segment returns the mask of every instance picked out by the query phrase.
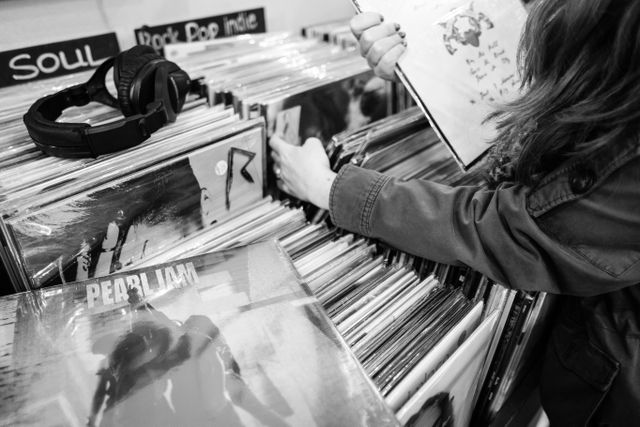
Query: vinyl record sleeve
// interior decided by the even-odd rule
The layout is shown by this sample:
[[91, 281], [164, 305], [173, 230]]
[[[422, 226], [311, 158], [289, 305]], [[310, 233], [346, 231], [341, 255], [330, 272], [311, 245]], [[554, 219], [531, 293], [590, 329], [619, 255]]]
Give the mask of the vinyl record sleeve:
[[[333, 135], [346, 130], [355, 130], [368, 123], [387, 116], [390, 112], [385, 108], [387, 91], [379, 78], [375, 77], [371, 71], [362, 71], [361, 62], [357, 61], [359, 70], [353, 75], [331, 80], [320, 86], [317, 81], [308, 90], [303, 87], [268, 103], [266, 110], [268, 137], [276, 132], [278, 115], [285, 111], [299, 108], [298, 123], [298, 142], [303, 143], [308, 137], [317, 137], [327, 145]], [[369, 106], [365, 106], [363, 99], [369, 99], [384, 108], [376, 110]], [[364, 114], [370, 110], [370, 115]]]
[[402, 424], [407, 427], [414, 426], [433, 425], [439, 422], [443, 425], [462, 427], [469, 425], [473, 396], [479, 377], [480, 369], [490, 341], [498, 313], [494, 313], [485, 320], [479, 326], [453, 354], [396, 414]]
[[322, 288], [328, 283], [335, 283], [335, 280], [342, 278], [351, 272], [370, 260], [375, 253], [375, 249], [374, 245], [366, 245], [364, 241], [360, 244], [356, 245], [351, 249], [341, 258], [326, 266], [324, 270], [307, 279], [310, 287], [319, 298], [318, 290]]
[[342, 275], [334, 281], [326, 283], [316, 291], [316, 295], [327, 309], [331, 309], [332, 306], [339, 301], [352, 290], [362, 284], [363, 279], [373, 271], [379, 270], [383, 268], [380, 256], [368, 260], [359, 264], [353, 268], [347, 273]]
[[404, 350], [394, 362], [396, 367], [383, 373], [376, 378], [375, 383], [379, 385], [383, 395], [387, 395], [439, 341], [450, 329], [462, 319], [471, 308], [471, 305], [465, 301], [459, 299], [452, 304], [447, 310], [441, 318], [436, 320], [434, 324], [440, 326], [436, 328], [425, 328], [429, 332], [420, 334], [420, 345], [416, 346], [410, 345]]
[[81, 425], [110, 426], [167, 425], [280, 426], [397, 426], [396, 419], [362, 371], [317, 302], [297, 277], [287, 258], [275, 243], [264, 243], [230, 251], [219, 252], [83, 282], [79, 282], [0, 299], [0, 307], [9, 321], [0, 322], [0, 339], [3, 394], [0, 404], [0, 419], [12, 426]]
[[478, 401], [474, 411], [474, 418], [480, 420], [487, 421], [491, 418], [490, 408], [497, 394], [498, 389], [505, 378], [505, 371], [509, 361], [513, 355], [513, 350], [519, 340], [523, 323], [528, 316], [533, 300], [532, 295], [524, 291], [518, 290], [509, 311], [507, 319], [502, 331], [483, 384], [479, 394]]
[[397, 324], [403, 324], [413, 316], [420, 306], [420, 302], [426, 300], [428, 295], [438, 283], [430, 278], [424, 281], [420, 281], [416, 278], [410, 282], [398, 297], [388, 302], [377, 317], [366, 322], [360, 333], [361, 336], [356, 344], [352, 345], [352, 349], [357, 356], [361, 360], [370, 354], [376, 351], [379, 346], [390, 338], [398, 329]]
[[401, 298], [408, 289], [414, 289], [419, 281], [414, 272], [408, 271], [400, 277], [385, 291], [372, 300], [365, 306], [355, 314], [354, 323], [350, 328], [342, 330], [346, 341], [356, 350], [361, 342], [371, 337], [369, 328], [377, 324], [380, 320], [380, 318], [385, 316], [390, 305], [396, 302], [398, 298]]
[[343, 155], [353, 155], [364, 152], [365, 150], [375, 148], [377, 144], [384, 144], [388, 141], [398, 139], [417, 131], [428, 127], [428, 122], [420, 110], [415, 107], [372, 122], [355, 130], [350, 130], [341, 132], [333, 136], [330, 143], [327, 147], [327, 152], [331, 160], [332, 167], [335, 171], [340, 168], [336, 165], [339, 156]]
[[547, 293], [541, 292], [534, 295], [534, 300], [527, 316], [521, 328], [521, 332], [512, 353], [509, 363], [505, 369], [505, 374], [492, 405], [490, 409], [490, 413], [495, 414], [501, 408], [511, 392], [516, 382], [516, 377], [522, 376], [522, 365], [523, 357], [532, 355], [526, 353], [525, 349], [530, 350], [536, 344], [535, 340], [531, 341], [532, 333], [535, 328], [539, 334], [545, 322], [539, 317], [543, 310], [548, 311], [550, 305], [544, 303], [547, 298]]
[[442, 319], [452, 305], [459, 303], [460, 298], [448, 289], [437, 287], [422, 303], [423, 307], [415, 316], [400, 326], [393, 338], [384, 343], [368, 359], [363, 361], [363, 365], [369, 374], [376, 379], [380, 376], [388, 376], [404, 367], [394, 361], [406, 356], [409, 351], [413, 352], [425, 345], [430, 345], [426, 340], [439, 328], [438, 319]]
[[392, 167], [405, 163], [410, 162], [423, 151], [429, 149], [437, 140], [432, 129], [426, 129], [417, 132], [396, 141], [391, 140], [388, 145], [365, 153], [361, 165], [364, 168], [383, 172]]
[[385, 270], [382, 257], [378, 256], [349, 273], [344, 278], [333, 283], [322, 289], [319, 296], [328, 312], [332, 318], [340, 313], [349, 306], [343, 302], [355, 294], [371, 280], [383, 274]]
[[387, 0], [351, 0], [358, 10], [378, 12], [389, 22], [397, 22], [407, 35], [408, 45], [405, 53], [398, 62], [397, 73], [442, 139], [447, 145], [460, 166], [466, 169], [475, 163], [489, 148], [496, 135], [495, 121], [485, 122], [486, 118], [497, 106], [518, 96], [520, 88], [520, 80], [517, 70], [517, 47], [527, 14], [519, 0], [417, 0], [398, 2]]
[[234, 210], [248, 206], [262, 199], [264, 195], [264, 127], [258, 126], [234, 136], [136, 173], [109, 182], [90, 191], [61, 201], [36, 211], [9, 221], [23, 264], [32, 286], [37, 287], [108, 274], [167, 249], [194, 233], [232, 217]]
[[431, 377], [444, 362], [478, 326], [483, 307], [483, 303], [478, 303], [473, 309], [436, 344], [433, 348], [405, 377], [386, 397], [386, 401], [394, 411], [398, 411], [401, 407], [419, 388], [423, 384]]

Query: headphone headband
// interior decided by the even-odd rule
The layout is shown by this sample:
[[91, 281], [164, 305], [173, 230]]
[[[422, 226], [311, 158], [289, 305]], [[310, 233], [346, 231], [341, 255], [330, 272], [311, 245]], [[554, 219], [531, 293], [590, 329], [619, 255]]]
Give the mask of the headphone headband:
[[[115, 57], [109, 58], [102, 63], [86, 83], [72, 86], [38, 100], [33, 104], [23, 118], [29, 134], [38, 148], [46, 154], [58, 157], [72, 158], [95, 157], [133, 147], [148, 139], [150, 135], [169, 122], [175, 121], [177, 113], [181, 111], [185, 98], [191, 87], [191, 82], [188, 75], [176, 65], [154, 54], [147, 53], [142, 57], [144, 64], [133, 64], [134, 68], [114, 71], [121, 73], [128, 73], [133, 76], [132, 80], [118, 83], [125, 86], [118, 92], [119, 96], [132, 96], [125, 101], [129, 104], [137, 102], [133, 113], [115, 122], [97, 126], [91, 126], [85, 123], [60, 123], [56, 121], [65, 109], [72, 106], [83, 106], [91, 102], [98, 102], [111, 107], [120, 109], [121, 101], [110, 94], [105, 85], [106, 74], [114, 65], [127, 67], [127, 61], [118, 60], [129, 52], [124, 52]], [[139, 55], [128, 60], [139, 60]]]

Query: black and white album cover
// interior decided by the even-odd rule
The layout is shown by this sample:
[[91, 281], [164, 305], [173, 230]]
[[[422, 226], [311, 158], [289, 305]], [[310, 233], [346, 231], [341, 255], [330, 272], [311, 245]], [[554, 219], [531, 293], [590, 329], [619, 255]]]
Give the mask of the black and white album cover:
[[264, 195], [264, 153], [265, 139], [263, 126], [255, 126], [247, 131], [118, 179], [110, 181], [80, 195], [67, 198], [28, 214], [14, 218], [8, 222], [20, 253], [27, 276], [34, 288], [109, 274], [170, 248], [183, 239], [205, 228], [214, 226], [232, 217], [235, 212], [260, 200]]
[[4, 322], [0, 323], [2, 380], [3, 394], [0, 400], [0, 419], [12, 426], [66, 425], [71, 426], [274, 426], [397, 426], [397, 421], [369, 381], [307, 287], [300, 282], [287, 256], [276, 243], [269, 242], [182, 260], [0, 299]]
[[287, 96], [267, 104], [265, 109], [269, 136], [276, 133], [294, 145], [301, 145], [308, 137], [315, 137], [327, 144], [333, 135], [348, 130], [355, 130], [369, 123], [385, 117], [390, 114], [388, 100], [390, 88], [388, 83], [373, 75], [372, 71], [368, 71], [328, 82], [324, 85], [307, 90], [297, 89]]

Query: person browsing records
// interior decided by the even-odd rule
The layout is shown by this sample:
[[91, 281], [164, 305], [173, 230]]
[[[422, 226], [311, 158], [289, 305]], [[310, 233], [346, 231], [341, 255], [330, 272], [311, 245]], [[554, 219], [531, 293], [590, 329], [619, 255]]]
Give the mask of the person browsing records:
[[[522, 96], [494, 112], [499, 131], [486, 164], [488, 187], [451, 187], [424, 180], [402, 181], [348, 164], [336, 174], [332, 171], [320, 140], [311, 138], [300, 147], [289, 145], [276, 136], [269, 140], [281, 190], [328, 210], [336, 226], [381, 240], [410, 253], [442, 263], [469, 266], [510, 288], [563, 294], [544, 359], [540, 388], [542, 403], [552, 425], [636, 425], [640, 420], [640, 2], [633, 0], [549, 0], [531, 2], [520, 46]], [[363, 13], [352, 18], [351, 27], [363, 55], [378, 76], [394, 80], [394, 67], [409, 42], [399, 26], [374, 13]]]

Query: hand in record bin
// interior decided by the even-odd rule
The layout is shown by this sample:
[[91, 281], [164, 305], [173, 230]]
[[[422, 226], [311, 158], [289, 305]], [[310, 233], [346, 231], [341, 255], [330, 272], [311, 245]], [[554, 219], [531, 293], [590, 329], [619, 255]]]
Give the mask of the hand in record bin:
[[283, 191], [303, 201], [309, 201], [320, 208], [328, 209], [329, 193], [335, 174], [329, 167], [329, 160], [325, 152], [322, 142], [316, 138], [309, 138], [302, 147], [296, 147], [289, 144], [279, 136], [275, 135], [270, 138], [269, 144], [272, 150], [271, 155], [274, 161], [273, 171], [278, 181], [278, 188]]
[[[355, 70], [340, 78], [328, 79], [319, 87], [295, 88], [289, 94], [273, 99], [263, 99], [260, 109], [266, 118], [270, 139], [282, 140], [293, 146], [299, 146], [311, 138], [321, 141], [324, 146], [328, 145], [332, 136], [339, 132], [354, 131], [367, 124], [387, 116], [390, 112], [388, 103], [389, 85], [369, 72], [361, 69], [364, 64], [356, 63]], [[282, 186], [282, 178], [278, 171], [279, 165], [277, 159], [273, 165], [269, 164], [267, 171], [275, 173], [275, 180], [270, 182], [270, 187]], [[309, 191], [292, 193], [285, 191], [303, 200], [310, 200], [316, 188], [308, 188]], [[287, 187], [293, 190], [292, 186], [298, 179], [292, 176], [288, 178]], [[316, 87], [319, 82], [310, 82]], [[281, 154], [276, 148], [276, 156]]]
[[236, 211], [262, 199], [264, 195], [263, 159], [264, 129], [261, 125], [247, 131], [131, 175], [104, 184], [88, 192], [68, 198], [8, 221], [23, 259], [26, 272], [34, 287], [39, 287], [67, 281], [81, 280], [114, 272], [168, 248], [199, 231], [224, 221], [233, 216]]

